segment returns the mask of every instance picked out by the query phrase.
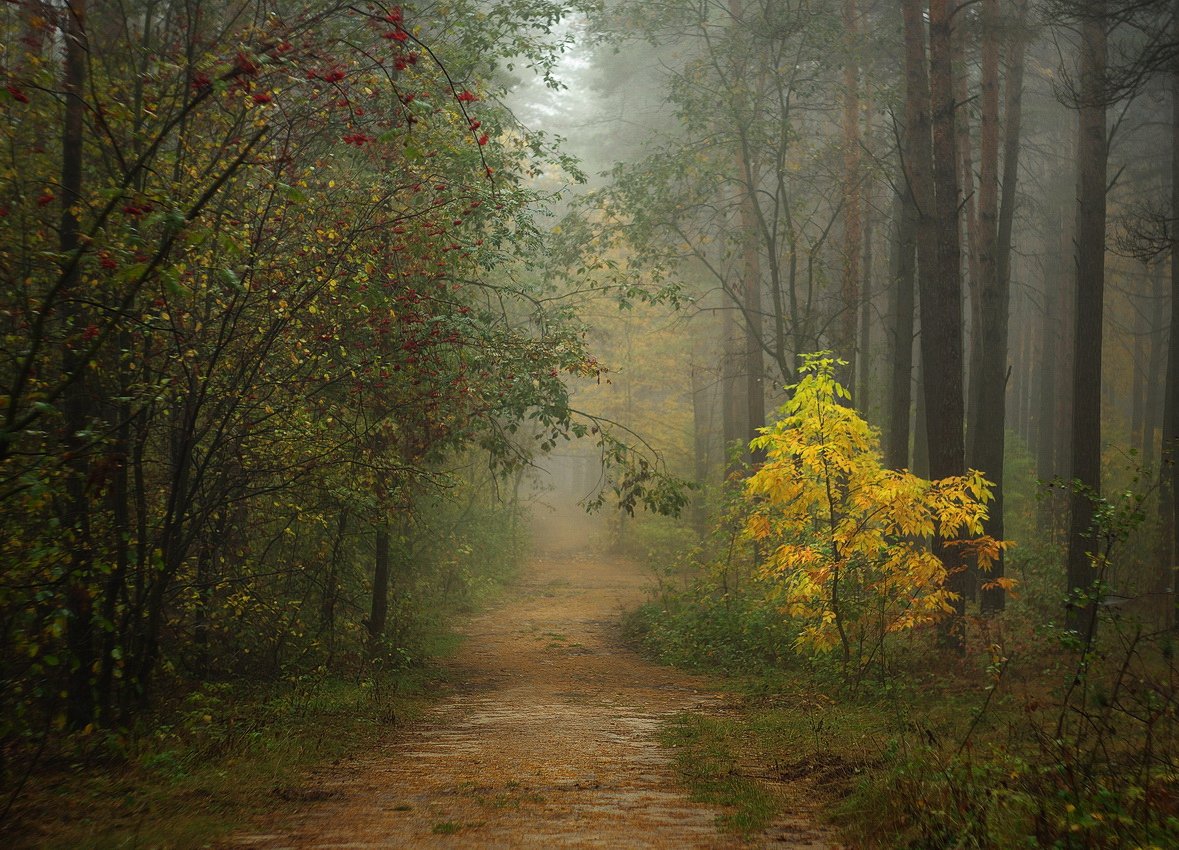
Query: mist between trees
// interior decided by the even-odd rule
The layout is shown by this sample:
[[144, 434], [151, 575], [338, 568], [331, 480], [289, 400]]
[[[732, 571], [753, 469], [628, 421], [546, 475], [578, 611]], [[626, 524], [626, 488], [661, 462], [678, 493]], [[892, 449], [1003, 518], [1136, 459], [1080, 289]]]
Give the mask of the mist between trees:
[[[4, 535], [0, 603], [4, 753], [18, 754], [69, 733], [131, 723], [160, 699], [210, 680], [406, 666], [419, 658], [419, 625], [484, 581], [475, 567], [521, 547], [520, 515], [538, 465], [560, 469], [575, 498], [609, 513], [620, 546], [657, 534], [683, 542], [739, 525], [752, 572], [760, 569], [770, 528], [746, 525], [771, 440], [749, 447], [784, 407], [823, 351], [835, 397], [877, 431], [855, 443], [885, 471], [909, 469], [925, 481], [958, 480], [988, 507], [970, 521], [888, 531], [895, 538], [928, 538], [929, 616], [948, 655], [974, 650], [976, 614], [1000, 616], [1014, 586], [1089, 653], [1110, 605], [1133, 610], [1155, 637], [1175, 626], [1176, 472], [1175, 220], [1179, 217], [1179, 6], [1171, 0], [795, 0], [383, 3], [30, 0], [2, 8], [3, 116], [0, 492]], [[880, 659], [857, 655], [841, 626], [844, 671], [856, 679]], [[952, 537], [1005, 542], [981, 558]], [[639, 508], [686, 518], [678, 524], [633, 520]]]
[[[1174, 512], [1168, 332], [1171, 299], [1174, 10], [1169, 3], [988, 3], [801, 3], [615, 4], [595, 30], [603, 40], [594, 77], [602, 123], [583, 125], [592, 139], [613, 141], [626, 153], [561, 226], [560, 239], [583, 265], [623, 285], [641, 270], [658, 295], [681, 300], [678, 356], [687, 363], [680, 398], [692, 398], [696, 415], [693, 476], [714, 482], [723, 477], [724, 446], [755, 437], [796, 380], [800, 355], [827, 349], [846, 362], [838, 375], [859, 411], [881, 430], [887, 464], [939, 478], [978, 468], [996, 487], [986, 531], [1004, 539], [1004, 457], [1045, 484], [1034, 521], [1040, 533], [1066, 544], [1068, 571], [1060, 576], [1061, 596], [1093, 584], [1094, 510], [1105, 490], [1134, 486], [1150, 505], [1133, 563], [1118, 568], [1117, 590], [1172, 620]], [[985, 612], [1004, 608], [1002, 589], [977, 593], [977, 575], [951, 571], [959, 618], [976, 595]], [[1070, 627], [1082, 632], [1093, 609], [1083, 604], [1070, 607]], [[639, 106], [636, 115], [609, 107], [615, 98]]]

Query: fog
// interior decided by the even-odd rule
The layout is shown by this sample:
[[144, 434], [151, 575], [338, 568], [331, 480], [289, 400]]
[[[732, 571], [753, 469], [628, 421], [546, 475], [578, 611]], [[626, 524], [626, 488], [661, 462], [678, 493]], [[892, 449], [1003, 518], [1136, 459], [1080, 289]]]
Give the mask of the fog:
[[[553, 69], [559, 89], [521, 71], [506, 100], [523, 125], [559, 136], [589, 177], [561, 194], [557, 260], [584, 266], [612, 261], [597, 277], [578, 277], [574, 289], [593, 349], [612, 371], [610, 380], [573, 388], [577, 400], [646, 436], [678, 474], [709, 489], [724, 479], [726, 444], [755, 435], [788, 396], [800, 354], [827, 349], [850, 364], [839, 373], [858, 410], [881, 432], [890, 463], [929, 473], [926, 398], [922, 379], [920, 221], [905, 228], [918, 153], [905, 151], [907, 87], [902, 7], [886, 3], [739, 3], [621, 4], [565, 18], [559, 34], [572, 40]], [[958, 280], [953, 319], [962, 353], [931, 351], [925, 357], [958, 359], [961, 386], [932, 388], [938, 399], [961, 393], [959, 468], [979, 468], [996, 482], [995, 452], [974, 444], [1001, 413], [999, 456], [1020, 466], [1020, 488], [1072, 476], [1074, 346], [1093, 351], [1093, 340], [1076, 340], [1078, 152], [1083, 6], [1051, 3], [1005, 6], [993, 14], [971, 3], [954, 12], [948, 49], [953, 75]], [[1170, 181], [1169, 8], [1149, 5], [1106, 22], [1108, 45], [1102, 102], [1108, 143], [1100, 360], [1100, 408], [1084, 407], [1083, 417], [1099, 416], [1101, 437], [1083, 451], [1102, 454], [1101, 473], [1115, 489], [1140, 474], [1158, 477], [1163, 418], [1170, 263], [1165, 227]], [[1048, 497], [1030, 520], [1025, 506], [1007, 508], [1013, 529], [1066, 535], [1062, 513]], [[1000, 408], [984, 381], [1000, 381]], [[627, 287], [622, 309], [615, 310], [617, 286]]]
[[1163, 847], [1177, 844], [1176, 558], [1179, 551], [1179, 264], [1179, 6], [1172, 0], [469, 0], [403, 5], [335, 0], [12, 0], [0, 12], [0, 719], [0, 834], [23, 846], [205, 846], [230, 833], [255, 846], [455, 840], [468, 846], [596, 845], [721, 846], [740, 841], [883, 847]]

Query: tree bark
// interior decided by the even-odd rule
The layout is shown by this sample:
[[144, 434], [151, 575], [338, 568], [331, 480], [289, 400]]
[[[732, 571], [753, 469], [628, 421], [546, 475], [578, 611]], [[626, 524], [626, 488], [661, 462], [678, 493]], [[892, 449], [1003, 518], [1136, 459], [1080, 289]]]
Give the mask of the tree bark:
[[1152, 277], [1152, 295], [1148, 308], [1143, 312], [1149, 316], [1150, 334], [1147, 342], [1149, 351], [1144, 374], [1145, 398], [1139, 448], [1143, 468], [1153, 471], [1155, 460], [1156, 433], [1161, 418], [1159, 408], [1165, 394], [1166, 369], [1164, 364], [1167, 324], [1162, 308], [1168, 296], [1164, 265], [1159, 263]]
[[[1075, 276], [1075, 260], [1070, 263], [1075, 243], [1075, 214], [1067, 227], [1062, 229], [1060, 255], [1062, 260], [1058, 273], [1060, 283], [1056, 295], [1058, 323], [1057, 350], [1057, 371], [1058, 379], [1055, 384], [1056, 410], [1054, 420], [1056, 435], [1056, 458], [1055, 473], [1063, 482], [1072, 478], [1072, 425], [1073, 370], [1076, 299]], [[1063, 519], [1068, 514], [1062, 508], [1061, 515]]]
[[905, 117], [906, 123], [904, 164], [906, 183], [913, 199], [915, 244], [918, 261], [919, 316], [921, 324], [918, 342], [921, 354], [918, 364], [918, 390], [913, 460], [914, 470], [927, 465], [918, 461], [928, 459], [927, 412], [928, 359], [925, 355], [927, 298], [935, 297], [929, 292], [935, 283], [938, 259], [933, 188], [930, 103], [930, 92], [925, 45], [924, 4], [919, 0], [905, 0], [902, 4], [905, 50]]
[[[1166, 585], [1171, 588], [1171, 603], [1168, 607], [1166, 620], [1170, 623], [1175, 621], [1174, 592], [1176, 557], [1179, 553], [1179, 465], [1176, 461], [1179, 456], [1179, 399], [1176, 394], [1179, 381], [1179, 240], [1173, 233], [1170, 252], [1171, 270], [1171, 287], [1170, 332], [1161, 441], [1160, 508], [1163, 531], [1162, 561], [1170, 575]], [[1171, 222], [1179, 222], [1179, 53], [1172, 63], [1172, 175]], [[1175, 1], [1174, 35], [1179, 38], [1179, 0]]]
[[62, 147], [61, 208], [59, 242], [63, 262], [69, 264], [60, 304], [65, 333], [73, 338], [74, 345], [67, 345], [63, 353], [62, 370], [69, 383], [63, 396], [64, 448], [68, 480], [63, 526], [67, 530], [70, 555], [67, 634], [70, 669], [67, 690], [67, 721], [71, 728], [83, 728], [95, 718], [95, 706], [92, 675], [95, 659], [93, 562], [87, 482], [89, 477], [89, 447], [84, 436], [89, 418], [89, 387], [85, 376], [87, 365], [80, 352], [87, 345], [80, 341], [86, 318], [80, 300], [70, 297], [80, 284], [79, 265], [71, 259], [81, 248], [80, 227], [74, 211], [81, 206], [85, 103], [84, 99], [87, 71], [86, 0], [69, 0], [64, 9], [64, 37], [65, 59], [63, 87], [65, 102]]
[[927, 426], [925, 381], [923, 360], [921, 354], [920, 330], [914, 340], [916, 351], [916, 366], [914, 376], [914, 393], [912, 463], [912, 472], [922, 478], [930, 479], [930, 461], [929, 440]]
[[373, 589], [370, 615], [368, 625], [370, 653], [377, 653], [386, 628], [388, 606], [388, 593], [390, 570], [390, 560], [389, 553], [390, 539], [388, 523], [384, 521], [376, 528]]
[[871, 411], [872, 397], [872, 379], [871, 368], [873, 361], [871, 353], [872, 335], [872, 300], [874, 293], [873, 279], [874, 225], [872, 210], [873, 194], [869, 183], [864, 190], [865, 209], [863, 235], [863, 253], [860, 316], [860, 325], [858, 349], [859, 375], [856, 387], [857, 393], [853, 398], [857, 407], [862, 413], [865, 419], [872, 421]]
[[[950, 0], [931, 0], [929, 5], [930, 101], [932, 137], [932, 176], [935, 220], [933, 229], [936, 249], [935, 263], [920, 275], [921, 297], [921, 345], [924, 370], [926, 416], [929, 441], [930, 477], [936, 480], [965, 472], [961, 271], [960, 231], [952, 65]], [[965, 650], [965, 574], [956, 549], [935, 543], [935, 552], [947, 567], [947, 588], [955, 595], [953, 615], [943, 624], [942, 636], [946, 645], [960, 652]]]
[[[742, 222], [744, 235], [743, 282], [744, 309], [746, 316], [746, 327], [744, 360], [746, 376], [746, 431], [742, 438], [747, 443], [758, 436], [765, 423], [764, 357], [762, 343], [762, 284], [760, 258], [757, 240], [757, 219], [752, 207], [755, 202], [751, 186], [742, 199]], [[764, 458], [764, 452], [758, 451], [751, 454], [751, 466], [756, 467]]]
[[695, 482], [700, 489], [693, 500], [693, 521], [697, 534], [703, 537], [707, 532], [707, 504], [708, 492], [706, 488], [710, 471], [709, 444], [709, 435], [711, 427], [708, 412], [707, 386], [704, 377], [706, 373], [698, 364], [693, 363], [690, 367], [692, 410], [693, 416], [693, 450], [695, 477]]
[[1148, 344], [1151, 333], [1146, 307], [1137, 297], [1131, 297], [1130, 304], [1135, 313], [1132, 334], [1133, 339], [1132, 352], [1132, 370], [1130, 448], [1134, 451], [1142, 444], [1145, 414], [1145, 377], [1148, 364]]
[[891, 469], [909, 468], [910, 426], [910, 412], [912, 400], [913, 365], [915, 254], [916, 215], [911, 193], [903, 179], [901, 191], [894, 200], [893, 212], [891, 309], [892, 367], [890, 385], [890, 405], [886, 459]]
[[1044, 289], [1041, 296], [1041, 348], [1038, 363], [1040, 392], [1037, 399], [1038, 409], [1038, 425], [1035, 433], [1036, 477], [1042, 481], [1050, 481], [1056, 475], [1055, 435], [1054, 428], [1055, 388], [1057, 373], [1054, 367], [1058, 332], [1053, 306], [1056, 297], [1052, 289], [1053, 275], [1049, 272], [1043, 276]]
[[734, 313], [738, 308], [734, 305], [726, 304], [723, 310], [723, 349], [721, 369], [722, 411], [722, 424], [725, 458], [725, 478], [740, 470], [739, 456], [744, 452], [736, 452], [737, 460], [733, 460], [734, 446], [742, 440], [747, 432], [746, 422], [746, 406], [744, 402], [744, 386], [740, 383], [741, 363], [743, 353], [742, 339]]
[[[971, 243], [972, 253], [977, 252], [977, 258], [971, 264], [977, 275], [971, 286], [972, 323], [970, 341], [967, 430], [967, 464], [985, 473], [996, 485], [996, 495], [1002, 494], [1001, 448], [997, 471], [994, 456], [995, 431], [1001, 447], [1005, 420], [1006, 386], [1000, 383], [1001, 396], [998, 408], [994, 407], [994, 386], [984, 386], [994, 379], [995, 369], [991, 358], [1002, 356], [998, 366], [1001, 383], [1005, 377], [1008, 352], [996, 350], [997, 318], [1000, 297], [997, 264], [999, 113], [999, 52], [997, 0], [982, 0], [980, 150], [977, 224]], [[980, 582], [976, 560], [968, 557], [966, 582], [970, 599], [975, 599]]]
[[859, 31], [857, 0], [843, 0], [842, 17], [846, 53], [843, 74], [843, 105], [842, 124], [843, 170], [842, 179], [844, 239], [843, 249], [842, 310], [838, 356], [849, 364], [842, 370], [841, 381], [855, 397], [857, 311], [860, 303], [861, 257], [863, 238], [863, 210], [860, 183], [860, 128], [859, 68], [856, 60]]
[[[960, 177], [967, 249], [966, 305], [965, 316], [969, 321], [967, 334], [966, 429], [968, 440], [972, 439], [975, 423], [979, 420], [978, 397], [978, 372], [982, 359], [982, 298], [980, 290], [981, 270], [980, 260], [984, 253], [983, 238], [979, 220], [979, 208], [982, 201], [981, 192], [976, 194], [969, 103], [968, 75], [965, 70], [968, 59], [966, 39], [967, 27], [963, 25], [966, 8], [972, 0], [957, 0], [958, 26], [954, 27], [952, 46], [956, 52], [955, 63], [958, 71], [954, 76], [955, 97], [959, 107], [956, 123], [957, 145], [960, 167]], [[983, 86], [984, 113], [980, 132], [985, 133], [985, 92], [987, 83], [984, 52]], [[979, 153], [983, 156], [982, 177], [986, 179], [986, 144]]]
[[1095, 606], [1090, 598], [1095, 577], [1093, 559], [1097, 544], [1092, 525], [1094, 517], [1094, 499], [1100, 496], [1102, 343], [1107, 171], [1106, 129], [1106, 44], [1104, 0], [1095, 0], [1090, 15], [1082, 24], [1078, 133], [1078, 195], [1076, 237], [1076, 303], [1074, 349], [1072, 421], [1072, 471], [1074, 490], [1072, 495], [1068, 552], [1067, 589], [1073, 600], [1068, 609], [1067, 627], [1086, 637], [1095, 626]]
[[[984, 207], [982, 237], [995, 240], [982, 264], [982, 341], [983, 359], [978, 372], [980, 410], [986, 414], [974, 423], [973, 463], [994, 482], [994, 497], [984, 531], [1000, 541], [1004, 536], [1004, 469], [1010, 287], [1010, 262], [1020, 146], [1024, 40], [1022, 35], [1026, 1], [1017, 2], [1016, 37], [1010, 42], [1006, 74], [1004, 145], [1002, 199], [996, 211], [997, 174], [984, 168], [979, 206]], [[997, 152], [997, 120], [988, 120], [988, 113], [997, 113], [998, 19], [998, 0], [984, 0], [984, 98], [983, 111], [984, 163]], [[983, 612], [1000, 611], [1005, 606], [1005, 595], [1000, 587], [983, 588], [980, 601]], [[1001, 552], [984, 581], [1004, 576], [1004, 560]], [[992, 87], [985, 81], [991, 73], [996, 78]], [[1030, 373], [1030, 362], [1018, 365]], [[997, 220], [985, 221], [997, 212]]]
[[339, 574], [343, 559], [343, 548], [349, 517], [348, 507], [340, 507], [337, 525], [325, 579], [321, 604], [321, 628], [326, 634], [325, 642], [327, 650], [327, 666], [330, 670], [334, 662], [336, 646], [336, 606], [342, 590]]

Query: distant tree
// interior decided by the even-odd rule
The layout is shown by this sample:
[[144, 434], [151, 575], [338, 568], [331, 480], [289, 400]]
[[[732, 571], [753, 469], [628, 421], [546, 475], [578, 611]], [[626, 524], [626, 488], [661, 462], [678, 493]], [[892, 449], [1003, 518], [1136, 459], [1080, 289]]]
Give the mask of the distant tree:
[[[854, 347], [859, 303], [845, 304], [840, 286], [859, 277], [861, 236], [856, 236], [855, 264], [844, 274], [845, 253], [836, 245], [845, 192], [859, 197], [861, 175], [849, 179], [844, 166], [857, 160], [860, 139], [833, 143], [823, 135], [821, 115], [835, 92], [824, 82], [847, 54], [839, 30], [828, 25], [837, 3], [726, 2], [621, 5], [629, 30], [662, 45], [682, 45], [679, 62], [668, 71], [667, 87], [677, 125], [644, 161], [616, 166], [611, 183], [585, 202], [585, 211], [562, 227], [576, 265], [601, 265], [584, 252], [606, 244], [625, 244], [630, 256], [623, 276], [666, 279], [690, 261], [705, 270], [741, 327], [741, 344], [733, 345], [726, 362], [744, 384], [740, 417], [728, 414], [731, 432], [751, 437], [764, 422], [767, 376], [777, 383], [791, 383], [797, 352], [814, 349], [819, 341], [841, 338]], [[854, 55], [842, 67], [854, 66]]]

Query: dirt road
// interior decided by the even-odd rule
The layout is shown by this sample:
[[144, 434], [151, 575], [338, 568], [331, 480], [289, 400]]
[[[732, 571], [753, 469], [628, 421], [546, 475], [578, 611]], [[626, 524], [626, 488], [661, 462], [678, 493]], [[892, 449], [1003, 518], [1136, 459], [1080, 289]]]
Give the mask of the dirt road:
[[[715, 829], [716, 810], [689, 801], [655, 735], [661, 722], [675, 712], [720, 710], [720, 699], [705, 683], [681, 672], [650, 664], [619, 643], [619, 612], [641, 600], [645, 576], [635, 564], [591, 553], [586, 523], [555, 515], [537, 523], [535, 552], [517, 589], [503, 605], [471, 619], [463, 630], [468, 638], [453, 662], [458, 689], [409, 732], [398, 732], [374, 751], [313, 778], [327, 799], [308, 803], [291, 821], [271, 826], [265, 834], [238, 835], [236, 847], [347, 848], [441, 847], [454, 848], [722, 848], [751, 846]], [[752, 842], [752, 846], [826, 849], [831, 843], [796, 817]]]

